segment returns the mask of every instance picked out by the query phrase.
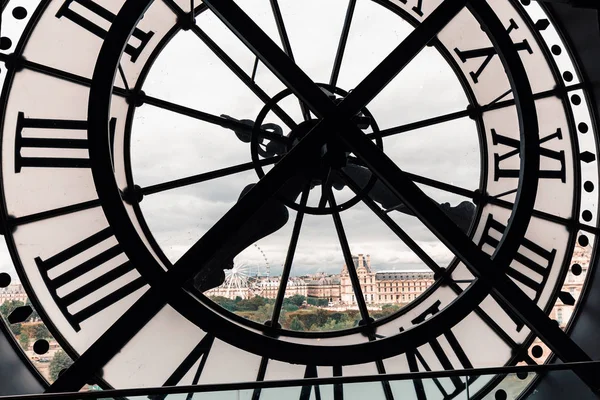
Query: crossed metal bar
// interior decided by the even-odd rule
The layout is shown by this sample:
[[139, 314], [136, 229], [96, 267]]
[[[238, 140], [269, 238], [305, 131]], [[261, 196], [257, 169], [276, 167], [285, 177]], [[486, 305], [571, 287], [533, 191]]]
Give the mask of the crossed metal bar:
[[[590, 361], [589, 357], [520, 290], [502, 271], [502, 266], [508, 264], [514, 257], [527, 225], [521, 227], [521, 236], [516, 238], [505, 237], [500, 246], [508, 250], [496, 252], [491, 259], [476, 246], [407, 176], [349, 120], [375, 97], [438, 33], [460, 11], [467, 5], [468, 0], [446, 0], [425, 20], [337, 106], [294, 63], [232, 0], [204, 0], [207, 5], [255, 54], [321, 121], [262, 179], [228, 212], [163, 276], [154, 275], [151, 281], [151, 288], [112, 326], [78, 358], [75, 362], [46, 392], [55, 392], [79, 390], [88, 379], [116, 355], [154, 315], [180, 292], [183, 284], [198, 272], [199, 260], [224, 261], [230, 256], [223, 250], [230, 237], [279, 190], [310, 155], [317, 154], [328, 140], [340, 141], [359, 157], [384, 184], [407, 205], [418, 218], [461, 260], [486, 288], [494, 293], [565, 362]], [[484, 1], [471, 0], [469, 7], [477, 14], [487, 14], [488, 29], [501, 37], [491, 39], [504, 48], [510, 47], [510, 39], [499, 34], [505, 30]], [[535, 140], [523, 146], [524, 157], [533, 154], [533, 166], [520, 179], [537, 188], [537, 171], [539, 167], [539, 142]], [[122, 8], [141, 16], [152, 0], [129, 0]], [[578, 370], [578, 374], [594, 391], [599, 390], [593, 371]], [[535, 115], [534, 102], [521, 101], [515, 92], [516, 102], [524, 115]], [[523, 69], [516, 54], [502, 54], [503, 61]], [[531, 96], [531, 90], [522, 72], [511, 77], [516, 85], [524, 85]], [[517, 203], [511, 219], [526, 218], [531, 210], [519, 208]], [[114, 54], [118, 50], [104, 45], [99, 56]], [[537, 123], [526, 126], [531, 136], [537, 137]], [[123, 19], [122, 12], [115, 18], [114, 27]], [[90, 110], [96, 100], [90, 98]]]

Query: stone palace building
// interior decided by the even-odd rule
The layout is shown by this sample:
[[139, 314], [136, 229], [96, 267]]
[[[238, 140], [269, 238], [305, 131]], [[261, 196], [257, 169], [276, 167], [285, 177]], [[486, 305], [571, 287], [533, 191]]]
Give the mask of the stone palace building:
[[[367, 303], [372, 304], [409, 303], [434, 283], [433, 271], [421, 270], [374, 271], [371, 266], [370, 255], [359, 254], [353, 258], [363, 295]], [[343, 265], [340, 275], [329, 275], [322, 273], [299, 277], [289, 277], [285, 297], [296, 295], [322, 299], [326, 299], [335, 305], [344, 305], [349, 306], [356, 305], [356, 300], [347, 266]], [[235, 299], [236, 297], [247, 298], [255, 296], [261, 296], [267, 298], [275, 298], [280, 284], [280, 277], [251, 277], [243, 287], [233, 289], [226, 283], [219, 287], [208, 291], [205, 295], [212, 296], [221, 296]]]

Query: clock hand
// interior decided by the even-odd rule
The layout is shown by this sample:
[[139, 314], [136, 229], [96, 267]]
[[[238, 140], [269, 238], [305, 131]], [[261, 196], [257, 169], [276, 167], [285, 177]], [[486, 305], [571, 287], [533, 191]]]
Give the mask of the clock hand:
[[[289, 213], [286, 206], [277, 197], [272, 197], [239, 229], [235, 235], [235, 240], [230, 241], [231, 245], [222, 250], [231, 257], [228, 262], [224, 264], [217, 264], [212, 261], [195, 276], [193, 280], [193, 286], [202, 292], [206, 291], [219, 286], [225, 281], [225, 269], [231, 269], [233, 266], [233, 258], [245, 249], [264, 237], [278, 230], [286, 224], [289, 218]], [[305, 186], [307, 182], [305, 177], [297, 176], [290, 179], [277, 194], [291, 201], [295, 201]], [[241, 199], [255, 184], [249, 184], [242, 191], [239, 198]]]
[[[268, 123], [261, 125], [261, 134], [258, 140], [259, 145], [257, 150], [262, 157], [270, 157], [284, 154], [288, 149], [287, 143], [290, 141], [283, 134], [283, 129], [278, 125], [274, 123]], [[244, 143], [251, 143], [252, 133], [255, 122], [248, 119], [244, 119], [238, 120], [222, 113], [221, 117], [236, 123], [237, 126], [231, 127], [238, 139]], [[270, 140], [265, 146], [263, 143], [265, 138]], [[250, 127], [244, 129], [244, 125]]]
[[[404, 204], [382, 183], [377, 179], [367, 195], [374, 201], [381, 204], [383, 208], [390, 211], [395, 210], [410, 215], [414, 215], [410, 209]], [[475, 212], [475, 207], [473, 203], [468, 201], [464, 201], [454, 207], [447, 203], [437, 205], [449, 216], [451, 220], [465, 232], [469, 229]], [[371, 178], [372, 174], [367, 168], [354, 164], [348, 164], [341, 169], [359, 186], [362, 188], [366, 186]], [[337, 190], [341, 190], [345, 185], [343, 181], [339, 178], [334, 181], [333, 185]]]

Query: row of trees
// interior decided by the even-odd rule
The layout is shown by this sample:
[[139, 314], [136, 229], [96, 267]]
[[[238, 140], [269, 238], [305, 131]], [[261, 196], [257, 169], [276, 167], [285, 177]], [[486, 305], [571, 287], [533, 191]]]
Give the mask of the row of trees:
[[[326, 331], [348, 329], [357, 326], [361, 318], [358, 310], [332, 311], [320, 307], [326, 306], [329, 302], [325, 299], [316, 299], [299, 295], [295, 295], [284, 299], [279, 322], [283, 328], [298, 331]], [[220, 296], [210, 298], [226, 309], [255, 322], [263, 323], [272, 319], [274, 304], [274, 300], [258, 296], [248, 299], [242, 299], [238, 297], [234, 300]], [[378, 319], [386, 317], [399, 310], [400, 306], [392, 304], [382, 306], [382, 310], [371, 313], [371, 317]], [[319, 307], [306, 307], [308, 303]]]
[[[210, 297], [215, 302], [227, 310], [234, 312], [240, 312], [257, 311], [262, 307], [275, 304], [275, 300], [259, 296], [257, 296], [247, 299], [242, 299], [239, 295], [235, 300], [220, 296]], [[284, 311], [295, 311], [306, 305], [310, 305], [322, 307], [329, 305], [327, 299], [320, 299], [308, 297], [300, 295], [295, 295], [290, 297], [284, 298], [282, 306]]]

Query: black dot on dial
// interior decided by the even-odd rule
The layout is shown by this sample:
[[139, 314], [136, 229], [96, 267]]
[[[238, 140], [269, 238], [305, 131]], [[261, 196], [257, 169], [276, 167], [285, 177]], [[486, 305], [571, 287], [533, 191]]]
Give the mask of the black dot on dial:
[[33, 349], [35, 353], [41, 355], [47, 353], [49, 349], [49, 343], [46, 339], [42, 339], [36, 341], [33, 346]]
[[573, 95], [571, 98], [571, 102], [575, 105], [580, 105], [581, 103], [581, 97], [578, 95]]
[[573, 79], [574, 78], [572, 73], [568, 71], [565, 71], [563, 74], [563, 79], [568, 82], [571, 82]]
[[496, 391], [494, 396], [495, 400], [507, 400], [507, 393], [503, 389], [499, 389], [501, 390]]
[[523, 380], [527, 379], [528, 375], [528, 373], [526, 372], [517, 372], [516, 376], [521, 380]]
[[19, 6], [13, 9], [12, 14], [15, 19], [21, 20], [27, 17], [27, 10], [23, 7]]
[[10, 38], [6, 37], [1, 37], [0, 40], [0, 49], [3, 50], [7, 50], [12, 46], [12, 42]]
[[538, 358], [542, 357], [543, 353], [543, 350], [541, 346], [537, 345], [536, 345], [532, 347], [531, 353], [534, 358]]
[[578, 242], [581, 246], [585, 247], [588, 246], [589, 242], [588, 236], [582, 235], [578, 238]]
[[578, 130], [582, 133], [587, 133], [589, 129], [588, 125], [585, 123], [583, 122], [578, 124]]
[[593, 217], [592, 213], [588, 210], [584, 210], [582, 213], [582, 218], [587, 222], [591, 221]]
[[10, 274], [2, 272], [4, 273], [0, 273], [0, 287], [4, 288], [11, 284], [11, 279]]
[[551, 48], [552, 53], [555, 55], [560, 55], [562, 51], [561, 47], [557, 45], [553, 45]]
[[571, 268], [571, 272], [576, 276], [578, 276], [582, 273], [582, 269], [581, 265], [577, 264], [573, 264]]
[[592, 192], [594, 189], [594, 184], [590, 181], [586, 181], [584, 184], [584, 189], [588, 192]]
[[531, 5], [530, 4], [530, 0], [521, 0], [521, 3], [525, 6]]

